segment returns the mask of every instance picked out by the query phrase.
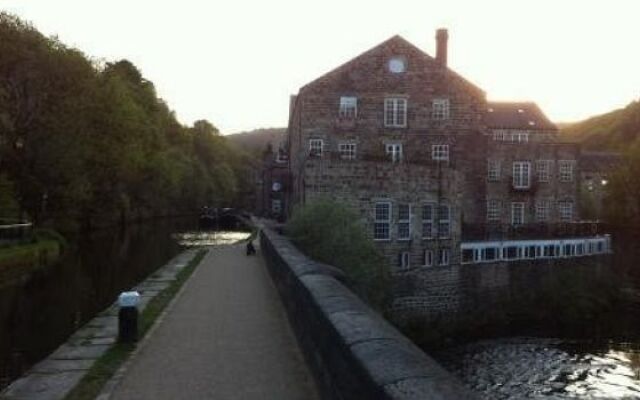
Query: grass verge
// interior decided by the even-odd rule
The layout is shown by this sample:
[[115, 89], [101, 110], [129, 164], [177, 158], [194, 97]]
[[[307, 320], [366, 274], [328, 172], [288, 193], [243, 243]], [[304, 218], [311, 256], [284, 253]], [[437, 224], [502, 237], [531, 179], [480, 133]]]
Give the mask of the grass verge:
[[[95, 362], [89, 371], [69, 394], [65, 398], [65, 400], [93, 400], [101, 391], [106, 382], [111, 378], [130, 355], [137, 346], [134, 344], [122, 344], [118, 343], [113, 346]], [[179, 272], [175, 281], [167, 288], [154, 297], [148, 304], [140, 316], [139, 335], [141, 341], [152, 326], [155, 321], [173, 298], [201, 261], [208, 251], [203, 249], [198, 252], [185, 268]]]
[[0, 249], [0, 269], [16, 266], [31, 266], [49, 262], [56, 259], [59, 255], [61, 246], [58, 241], [51, 239], [40, 239], [32, 243], [20, 244], [2, 247]]

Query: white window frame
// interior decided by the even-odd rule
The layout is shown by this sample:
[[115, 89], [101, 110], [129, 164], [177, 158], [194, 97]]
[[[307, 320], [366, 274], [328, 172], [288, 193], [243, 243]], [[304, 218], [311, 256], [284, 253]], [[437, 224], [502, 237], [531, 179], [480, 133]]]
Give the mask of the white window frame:
[[574, 217], [574, 205], [573, 201], [559, 201], [558, 204], [559, 220], [564, 223], [572, 222]]
[[528, 161], [517, 161], [513, 163], [512, 169], [513, 173], [513, 187], [517, 189], [527, 189], [531, 187], [531, 163]]
[[449, 152], [449, 145], [447, 144], [434, 144], [436, 145], [432, 145], [432, 160], [437, 161], [443, 161], [448, 162], [450, 153]]
[[526, 203], [522, 202], [511, 202], [511, 224], [514, 226], [525, 225], [525, 219]]
[[407, 116], [408, 102], [406, 98], [398, 97], [390, 97], [384, 99], [384, 126], [386, 127], [403, 128], [407, 126]]
[[[406, 203], [401, 203], [397, 205], [398, 212], [397, 229], [397, 241], [407, 241], [411, 239], [411, 220], [412, 214], [411, 205]], [[406, 215], [403, 215], [404, 211], [406, 211]]]
[[439, 121], [446, 120], [450, 118], [450, 99], [440, 98], [438, 99], [433, 99], [432, 104], [432, 111], [431, 116], [433, 120]]
[[313, 138], [309, 140], [309, 156], [312, 157], [322, 157], [323, 153], [324, 143], [324, 139]]
[[[374, 205], [374, 218], [373, 235], [374, 241], [387, 241], [391, 240], [391, 227], [392, 205], [390, 201], [377, 201]], [[386, 218], [380, 218], [378, 211], [378, 206], [386, 207]], [[383, 229], [386, 233], [386, 235], [382, 237], [378, 235], [379, 228]]]
[[353, 119], [357, 118], [357, 113], [358, 109], [357, 105], [358, 101], [357, 97], [353, 96], [340, 96], [339, 111], [339, 117], [345, 119]]
[[541, 223], [545, 223], [550, 221], [551, 202], [548, 200], [537, 200], [535, 207], [535, 218], [536, 222]]
[[[437, 204], [429, 202], [430, 203], [423, 203], [421, 209], [421, 219], [422, 239], [430, 239], [434, 238], [434, 234], [436, 205]], [[425, 231], [429, 231], [427, 235], [425, 235]], [[430, 210], [428, 214], [426, 211], [427, 209]]]
[[552, 160], [537, 160], [535, 164], [537, 178], [538, 182], [550, 182], [551, 178], [551, 172]]
[[450, 249], [446, 248], [442, 248], [438, 249], [438, 265], [441, 266], [448, 266], [450, 263]]
[[500, 160], [495, 160], [489, 159], [487, 162], [487, 180], [492, 182], [499, 181], [500, 179], [501, 171], [500, 166], [501, 168], [501, 164]]
[[338, 144], [338, 151], [341, 159], [346, 160], [352, 160], [356, 158], [356, 150], [357, 148], [356, 143], [347, 142], [343, 142]]
[[[451, 206], [447, 204], [440, 204], [437, 210], [438, 214], [438, 227], [437, 225], [438, 233], [438, 238], [447, 238], [451, 237], [452, 223], [451, 224], [452, 219], [451, 212]], [[444, 215], [443, 210], [446, 210], [446, 216], [442, 216]], [[443, 229], [444, 226], [447, 229]]]
[[492, 222], [501, 222], [501, 207], [502, 209], [501, 201], [496, 199], [488, 199], [487, 202], [487, 222], [491, 223]]
[[386, 144], [385, 145], [385, 153], [390, 157], [390, 161], [394, 163], [398, 163], [402, 161], [403, 159], [403, 145], [400, 143], [388, 143]]
[[399, 253], [399, 264], [400, 269], [405, 270], [410, 268], [411, 264], [411, 256], [409, 251], [403, 251]]
[[574, 181], [575, 160], [559, 160], [558, 164], [559, 182], [570, 182]]
[[510, 136], [510, 140], [511, 142], [524, 143], [528, 143], [529, 139], [529, 133], [527, 132], [515, 131], [517, 132], [511, 132]]
[[423, 267], [432, 267], [434, 264], [433, 250], [429, 249], [425, 249], [423, 253]]

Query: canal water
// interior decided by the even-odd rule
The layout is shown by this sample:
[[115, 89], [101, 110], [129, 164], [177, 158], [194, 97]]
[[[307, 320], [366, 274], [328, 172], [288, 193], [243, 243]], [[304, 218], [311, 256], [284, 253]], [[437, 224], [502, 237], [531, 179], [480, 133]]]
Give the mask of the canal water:
[[[627, 233], [614, 236], [614, 254], [607, 267], [619, 280], [616, 289], [630, 299], [623, 304], [616, 304], [616, 308], [596, 317], [584, 315], [584, 319], [590, 321], [583, 326], [578, 322], [569, 327], [563, 326], [561, 330], [554, 324], [533, 322], [528, 326], [520, 326], [502, 337], [479, 339], [484, 336], [480, 331], [477, 339], [430, 351], [433, 356], [447, 369], [459, 377], [465, 385], [480, 394], [481, 398], [500, 400], [533, 399], [640, 399], [640, 272], [640, 246], [636, 246], [638, 233]], [[548, 310], [548, 315], [561, 314], [564, 304], [557, 304], [555, 308]]]
[[197, 231], [197, 219], [168, 219], [134, 225], [124, 229], [102, 230], [70, 240], [70, 244], [63, 256], [56, 264], [27, 274], [17, 281], [0, 284], [0, 389], [22, 374], [32, 365], [49, 354], [69, 337], [72, 333], [95, 315], [113, 303], [120, 292], [133, 287], [180, 252], [184, 247], [233, 243], [247, 237], [249, 233], [237, 231], [229, 232]]

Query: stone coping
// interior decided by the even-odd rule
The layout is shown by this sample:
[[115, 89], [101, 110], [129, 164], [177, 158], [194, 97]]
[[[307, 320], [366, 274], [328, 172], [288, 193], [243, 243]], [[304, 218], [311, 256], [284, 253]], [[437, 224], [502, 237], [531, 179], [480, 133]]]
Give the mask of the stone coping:
[[465, 388], [460, 381], [442, 367], [354, 294], [345, 284], [344, 275], [335, 268], [313, 261], [300, 252], [287, 238], [263, 226], [261, 233], [261, 246], [271, 274], [283, 300], [290, 321], [324, 399], [374, 399], [397, 400], [440, 399], [478, 399], [478, 395]]
[[[46, 358], [33, 366], [21, 377], [13, 382], [0, 393], [0, 400], [62, 400], [76, 386], [93, 365], [117, 340], [118, 328], [118, 309], [117, 301], [106, 309], [98, 314], [69, 337], [66, 343], [60, 346]], [[198, 250], [194, 248], [184, 251], [154, 272], [148, 278], [131, 289], [140, 292], [141, 297], [138, 308], [141, 314], [151, 299], [173, 283], [177, 278], [179, 272], [194, 258]]]

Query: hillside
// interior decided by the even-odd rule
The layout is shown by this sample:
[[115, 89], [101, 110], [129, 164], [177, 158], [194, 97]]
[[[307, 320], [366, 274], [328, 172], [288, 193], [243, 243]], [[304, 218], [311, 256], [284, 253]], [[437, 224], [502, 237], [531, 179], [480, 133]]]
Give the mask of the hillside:
[[593, 150], [624, 151], [640, 141], [640, 101], [634, 101], [625, 107], [608, 113], [590, 118], [584, 121], [568, 125], [561, 128], [561, 133], [564, 138], [568, 140], [581, 142], [586, 150]]
[[286, 132], [286, 128], [262, 128], [246, 132], [242, 132], [228, 135], [225, 136], [226, 139], [237, 147], [249, 153], [254, 154], [258, 152], [262, 152], [270, 142], [274, 150], [278, 148], [285, 139]]

